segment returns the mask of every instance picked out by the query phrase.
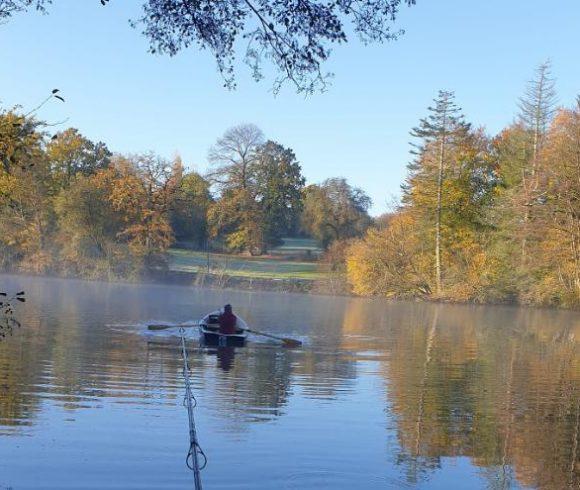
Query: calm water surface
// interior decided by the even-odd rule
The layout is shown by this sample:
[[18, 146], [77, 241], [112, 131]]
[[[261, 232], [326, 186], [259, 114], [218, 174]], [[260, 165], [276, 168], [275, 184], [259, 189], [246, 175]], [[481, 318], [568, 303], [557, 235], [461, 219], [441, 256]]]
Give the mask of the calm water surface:
[[0, 345], [0, 489], [120, 489], [193, 489], [192, 473], [184, 466], [188, 445], [187, 413], [182, 403], [184, 389], [177, 332], [148, 332], [144, 326], [151, 321], [187, 322], [228, 301], [255, 328], [302, 339], [305, 347], [291, 351], [259, 339], [244, 348], [233, 350], [201, 349], [192, 330], [189, 341], [193, 388], [199, 403], [195, 411], [199, 439], [210, 461], [202, 474], [205, 489], [565, 488], [580, 488], [580, 317], [579, 313], [500, 307], [447, 306], [283, 294], [221, 291], [151, 285], [123, 285], [5, 276], [0, 276], [1, 287], [12, 291], [26, 289], [28, 301], [17, 310], [23, 327]]

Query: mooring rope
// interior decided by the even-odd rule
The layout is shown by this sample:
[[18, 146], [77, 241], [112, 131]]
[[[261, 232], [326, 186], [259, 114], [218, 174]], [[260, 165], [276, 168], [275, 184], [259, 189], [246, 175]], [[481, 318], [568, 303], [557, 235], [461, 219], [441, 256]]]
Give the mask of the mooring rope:
[[[183, 374], [185, 382], [185, 391], [184, 404], [187, 408], [188, 414], [190, 441], [190, 445], [188, 453], [186, 457], [186, 464], [194, 473], [195, 490], [202, 490], [202, 485], [200, 471], [207, 465], [207, 458], [200, 446], [197, 439], [193, 409], [197, 404], [196, 400], [192, 393], [189, 372], [188, 358], [187, 353], [185, 339], [185, 329], [180, 327], [183, 362], [184, 360]], [[203, 457], [203, 464], [199, 464], [199, 456]]]

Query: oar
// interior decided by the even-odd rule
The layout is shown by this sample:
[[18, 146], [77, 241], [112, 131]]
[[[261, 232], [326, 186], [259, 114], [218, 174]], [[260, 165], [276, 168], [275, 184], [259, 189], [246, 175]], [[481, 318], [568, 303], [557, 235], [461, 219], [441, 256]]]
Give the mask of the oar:
[[150, 330], [163, 330], [171, 328], [178, 328], [183, 327], [185, 328], [196, 327], [200, 325], [196, 323], [192, 324], [178, 324], [174, 325], [164, 324], [149, 324], [147, 328]]
[[263, 336], [278, 340], [283, 342], [285, 346], [290, 347], [298, 347], [302, 345], [302, 342], [298, 340], [290, 338], [280, 337], [267, 333], [258, 331], [248, 328], [242, 329], [253, 334]]
[[[285, 346], [290, 347], [298, 347], [302, 345], [302, 342], [298, 340], [290, 338], [280, 337], [267, 333], [247, 328], [241, 330], [243, 330], [253, 334], [268, 337], [273, 339], [278, 340], [283, 342]], [[176, 325], [160, 324], [152, 324], [148, 325], [148, 330], [163, 330], [171, 328], [186, 327], [184, 328], [200, 326], [197, 322], [193, 324], [180, 324]]]

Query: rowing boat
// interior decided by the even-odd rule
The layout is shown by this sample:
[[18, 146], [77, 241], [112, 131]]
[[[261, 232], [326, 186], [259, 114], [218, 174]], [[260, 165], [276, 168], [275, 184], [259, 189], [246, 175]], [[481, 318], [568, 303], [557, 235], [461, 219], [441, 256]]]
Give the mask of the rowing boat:
[[221, 312], [220, 310], [209, 313], [199, 321], [199, 328], [202, 342], [206, 345], [215, 346], [235, 346], [239, 347], [244, 346], [248, 335], [246, 329], [248, 328], [246, 322], [237, 315], [236, 332], [232, 334], [223, 334], [219, 332], [219, 319]]

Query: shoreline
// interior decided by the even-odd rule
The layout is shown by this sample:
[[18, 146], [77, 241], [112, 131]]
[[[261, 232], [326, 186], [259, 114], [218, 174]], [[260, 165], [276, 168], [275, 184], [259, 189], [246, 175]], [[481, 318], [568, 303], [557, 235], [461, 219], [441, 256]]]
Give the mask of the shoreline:
[[167, 270], [169, 271], [159, 271], [149, 275], [149, 282], [199, 287], [205, 287], [211, 289], [231, 289], [257, 291], [268, 291], [286, 293], [294, 293], [311, 294], [315, 280], [295, 279], [256, 278], [223, 274], [214, 274], [203, 272], [190, 272]]
[[360, 296], [347, 291], [345, 283], [339, 279], [330, 277], [324, 280], [318, 280], [277, 278], [255, 278], [223, 274], [210, 274], [203, 272], [199, 273], [169, 270], [165, 271], [154, 271], [146, 275], [134, 278], [118, 278], [86, 277], [61, 274], [37, 274], [28, 272], [5, 270], [0, 270], [0, 274], [28, 277], [38, 277], [75, 280], [116, 284], [124, 284], [143, 285], [152, 284], [212, 289], [217, 290], [228, 290], [281, 293], [344, 297], [377, 300], [381, 300], [388, 303], [400, 301], [418, 303], [450, 305], [481, 306], [498, 306], [559, 311], [580, 311], [580, 308], [524, 303], [515, 301], [491, 302], [460, 301], [447, 298], [405, 298], [373, 296]]

